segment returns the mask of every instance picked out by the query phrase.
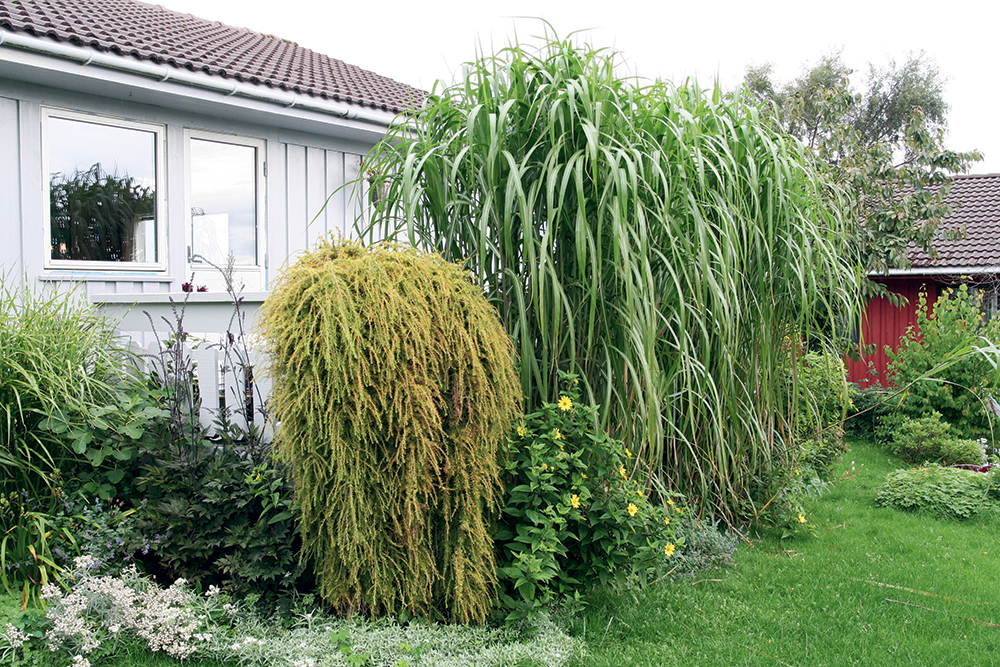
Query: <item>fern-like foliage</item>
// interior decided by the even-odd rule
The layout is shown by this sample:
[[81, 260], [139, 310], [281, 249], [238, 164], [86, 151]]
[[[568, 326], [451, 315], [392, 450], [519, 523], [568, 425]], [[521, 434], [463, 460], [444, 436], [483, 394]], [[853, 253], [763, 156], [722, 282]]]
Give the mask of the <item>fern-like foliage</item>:
[[283, 273], [264, 306], [261, 329], [269, 348], [273, 417], [280, 424], [273, 443], [278, 454], [292, 463], [295, 491], [301, 509], [303, 557], [313, 559], [321, 595], [335, 607], [379, 613], [445, 618], [465, 623], [483, 623], [497, 596], [492, 535], [501, 496], [498, 455], [520, 407], [520, 387], [514, 366], [514, 350], [494, 307], [490, 306], [467, 272], [433, 255], [391, 244], [365, 249], [355, 243], [325, 241]]

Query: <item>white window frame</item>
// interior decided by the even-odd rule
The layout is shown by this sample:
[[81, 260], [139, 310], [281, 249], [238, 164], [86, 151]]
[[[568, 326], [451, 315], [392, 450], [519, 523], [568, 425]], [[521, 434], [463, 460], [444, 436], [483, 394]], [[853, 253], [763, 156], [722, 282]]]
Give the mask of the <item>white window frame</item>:
[[[141, 122], [96, 114], [45, 107], [41, 108], [42, 125], [41, 138], [42, 183], [44, 263], [45, 269], [93, 272], [134, 272], [138, 271], [163, 272], [167, 270], [167, 226], [166, 139], [166, 125]], [[155, 213], [157, 260], [153, 262], [141, 262], [127, 261], [117, 262], [59, 259], [52, 259], [49, 154], [49, 118], [55, 118], [150, 132], [154, 134], [156, 192]]]
[[265, 268], [266, 240], [265, 196], [266, 184], [265, 177], [266, 143], [263, 139], [188, 128], [184, 129], [184, 158], [185, 192], [184, 229], [187, 280], [193, 270], [203, 276], [214, 270], [209, 264], [195, 260], [192, 256], [191, 221], [192, 198], [191, 193], [191, 140], [195, 139], [255, 148], [256, 162], [255, 168], [256, 182], [256, 231], [255, 263], [251, 265], [236, 265], [234, 279], [245, 278], [252, 278], [251, 283], [260, 285], [255, 289], [262, 289]]

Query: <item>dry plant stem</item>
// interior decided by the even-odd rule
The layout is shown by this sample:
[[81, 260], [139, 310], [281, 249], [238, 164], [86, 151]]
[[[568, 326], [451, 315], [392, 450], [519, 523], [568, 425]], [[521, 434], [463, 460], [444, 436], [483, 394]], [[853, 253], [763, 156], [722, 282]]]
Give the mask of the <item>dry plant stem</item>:
[[874, 585], [881, 587], [894, 589], [932, 597], [935, 597], [954, 602], [971, 605], [984, 605], [993, 603], [977, 602], [968, 602], [930, 592], [913, 589], [870, 580], [851, 578], [851, 580]]
[[935, 613], [946, 615], [946, 616], [958, 618], [988, 627], [996, 628], [1000, 628], [1000, 625], [987, 622], [935, 609], [903, 601], [885, 598], [885, 601], [923, 609]]

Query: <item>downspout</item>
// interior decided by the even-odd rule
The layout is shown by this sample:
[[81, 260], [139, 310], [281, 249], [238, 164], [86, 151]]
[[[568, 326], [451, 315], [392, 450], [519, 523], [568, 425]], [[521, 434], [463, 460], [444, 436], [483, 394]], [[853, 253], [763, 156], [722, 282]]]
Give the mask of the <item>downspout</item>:
[[385, 127], [389, 127], [407, 123], [405, 117], [372, 113], [349, 105], [311, 99], [306, 96], [272, 92], [262, 87], [194, 73], [178, 68], [160, 66], [126, 57], [109, 55], [92, 49], [72, 46], [6, 30], [0, 28], [0, 46], [5, 45], [77, 62], [84, 66], [92, 65], [153, 78], [161, 82], [174, 82], [215, 91], [227, 96], [238, 96], [283, 106], [289, 109], [293, 107], [348, 119], [361, 121]]

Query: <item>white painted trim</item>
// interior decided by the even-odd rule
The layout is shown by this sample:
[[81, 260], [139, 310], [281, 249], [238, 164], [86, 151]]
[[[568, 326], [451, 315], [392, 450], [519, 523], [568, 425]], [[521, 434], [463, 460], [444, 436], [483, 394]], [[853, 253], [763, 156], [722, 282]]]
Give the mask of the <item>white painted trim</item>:
[[[102, 115], [41, 106], [41, 190], [43, 238], [43, 267], [47, 270], [105, 272], [116, 277], [121, 271], [150, 271], [165, 272], [167, 268], [167, 226], [168, 216], [166, 192], [168, 187], [166, 175], [165, 142], [166, 127], [161, 124], [148, 123]], [[154, 167], [156, 183], [155, 219], [157, 256], [155, 262], [112, 262], [53, 259], [51, 249], [51, 228], [49, 152], [49, 118], [150, 132], [154, 137]]]
[[255, 222], [256, 226], [255, 261], [254, 266], [235, 266], [234, 281], [250, 279], [253, 283], [261, 286], [265, 284], [264, 260], [267, 246], [267, 230], [264, 164], [267, 160], [266, 143], [263, 139], [208, 131], [191, 128], [184, 128], [184, 160], [185, 186], [184, 233], [187, 250], [185, 254], [186, 277], [197, 271], [213, 271], [212, 267], [205, 263], [190, 260], [191, 237], [191, 155], [190, 142], [194, 139], [255, 148]]
[[967, 266], [960, 266], [956, 267], [936, 267], [901, 269], [891, 269], [884, 273], [873, 272], [868, 276], [874, 278], [881, 277], [908, 277], [964, 275], [974, 276], [981, 275], [991, 275], [1000, 274], [1000, 266], [975, 267]]
[[92, 66], [121, 71], [153, 79], [159, 84], [175, 83], [215, 91], [224, 98], [241, 97], [254, 99], [281, 106], [287, 109], [297, 108], [348, 119], [354, 119], [386, 128], [407, 123], [407, 118], [390, 113], [366, 109], [353, 105], [341, 104], [304, 95], [277, 92], [264, 86], [240, 83], [220, 77], [178, 68], [157, 65], [144, 61], [66, 44], [0, 28], [0, 45], [31, 51], [52, 57], [76, 62], [85, 67]]
[[[94, 294], [89, 297], [92, 303], [126, 304], [140, 306], [144, 304], [166, 304], [173, 300], [177, 305], [186, 301], [192, 304], [214, 304], [219, 303], [232, 304], [232, 299], [227, 293], [215, 292], [194, 292], [188, 293], [181, 292], [177, 293], [129, 294]], [[248, 291], [240, 294], [241, 303], [248, 304], [263, 303], [267, 297], [269, 293], [265, 291]]]

